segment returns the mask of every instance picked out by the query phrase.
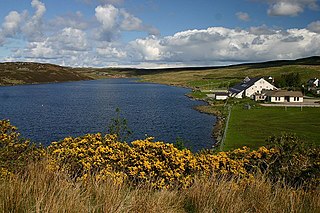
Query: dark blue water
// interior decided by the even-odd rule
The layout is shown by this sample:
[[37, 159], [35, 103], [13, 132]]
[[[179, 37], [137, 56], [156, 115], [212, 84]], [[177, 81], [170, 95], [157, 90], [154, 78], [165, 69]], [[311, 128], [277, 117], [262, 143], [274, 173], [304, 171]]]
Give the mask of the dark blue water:
[[23, 137], [31, 139], [36, 142], [40, 142], [46, 145], [52, 141], [56, 141], [68, 136], [79, 136], [87, 133], [106, 132], [110, 119], [116, 116], [115, 110], [118, 106], [121, 111], [121, 116], [127, 119], [129, 128], [134, 132], [130, 139], [145, 139], [145, 135], [152, 136], [157, 140], [173, 143], [179, 137], [185, 141], [185, 145], [195, 151], [204, 148], [210, 148], [214, 143], [211, 134], [216, 117], [197, 112], [191, 108], [204, 103], [189, 99], [184, 95], [190, 91], [187, 89], [148, 83], [138, 83], [133, 79], [106, 79], [100, 80], [49, 84], [0, 87], [0, 119], [10, 119], [11, 123], [18, 127]]

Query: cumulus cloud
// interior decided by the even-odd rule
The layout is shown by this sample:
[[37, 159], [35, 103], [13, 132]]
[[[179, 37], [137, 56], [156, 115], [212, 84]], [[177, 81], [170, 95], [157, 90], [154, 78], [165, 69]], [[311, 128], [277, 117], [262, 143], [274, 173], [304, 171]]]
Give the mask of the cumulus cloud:
[[250, 19], [250, 17], [248, 13], [242, 12], [238, 12], [235, 14], [239, 20], [244, 21], [249, 21]]
[[307, 28], [309, 31], [317, 33], [320, 33], [320, 21], [316, 21], [311, 23], [310, 23]]
[[118, 42], [110, 42], [102, 41], [90, 42], [86, 33], [82, 30], [71, 28], [65, 28], [43, 41], [31, 42], [22, 50], [16, 51], [14, 58], [34, 59], [36, 60], [57, 63], [74, 66], [133, 66], [137, 67], [150, 66], [158, 67], [169, 66], [195, 66], [232, 64], [242, 62], [250, 62], [281, 59], [291, 59], [315, 55], [320, 55], [320, 34], [315, 33], [307, 29], [273, 29], [266, 26], [244, 29], [233, 29], [221, 27], [211, 27], [207, 29], [182, 31], [170, 36], [162, 37], [150, 35], [144, 38], [138, 38], [126, 44]]
[[293, 3], [294, 2], [278, 2], [278, 3], [271, 5], [269, 9], [268, 10], [268, 14], [272, 16], [296, 16], [303, 11], [303, 7], [301, 5]]
[[[305, 29], [290, 29], [286, 31], [269, 29], [268, 33], [256, 33], [249, 30], [239, 30], [220, 27], [214, 27], [202, 30], [192, 30], [180, 32], [173, 35], [162, 38], [152, 37], [148, 37], [144, 39], [138, 39], [130, 43], [131, 48], [135, 50], [137, 58], [143, 61], [173, 62], [174, 63], [180, 62], [186, 64], [196, 64], [200, 62], [204, 64], [220, 64], [225, 61], [232, 62], [243, 62], [258, 61], [280, 59], [288, 59], [320, 54], [320, 35], [316, 35]], [[286, 44], [289, 42], [293, 44], [290, 45]]]
[[37, 41], [31, 42], [25, 48], [18, 51], [15, 54], [16, 57], [21, 57], [25, 56], [29, 58], [52, 59], [56, 59], [62, 57], [68, 57], [71, 55], [78, 54], [84, 51], [90, 51], [91, 47], [88, 42], [86, 33], [81, 30], [77, 29], [69, 28], [65, 28], [53, 35], [41, 41]]
[[32, 0], [31, 4], [33, 8], [35, 8], [36, 11], [33, 17], [33, 19], [37, 20], [41, 19], [45, 12], [46, 12], [46, 8], [44, 4], [45, 3], [40, 2], [42, 1], [36, 0]]
[[120, 61], [121, 59], [125, 59], [127, 56], [127, 52], [121, 48], [124, 48], [119, 46], [120, 45], [115, 45], [111, 43], [105, 42], [104, 42], [100, 44], [99, 45], [96, 49], [97, 53], [100, 57], [111, 59], [116, 59], [116, 61]]
[[2, 32], [3, 36], [8, 36], [16, 34], [20, 27], [21, 20], [21, 16], [18, 12], [14, 11], [11, 11], [5, 18], [5, 20], [3, 24], [2, 25]]
[[34, 15], [30, 16], [27, 10], [20, 13], [16, 11], [12, 11], [6, 16], [4, 21], [0, 30], [0, 35], [2, 42], [0, 43], [4, 43], [7, 38], [11, 38], [15, 36], [19, 33], [23, 33], [21, 35], [29, 41], [35, 41], [43, 39], [42, 26], [42, 18], [46, 10], [45, 4], [38, 0], [32, 0], [31, 5], [35, 10]]
[[32, 0], [31, 5], [35, 10], [35, 12], [32, 17], [27, 19], [25, 26], [22, 27], [22, 30], [25, 35], [29, 41], [37, 41], [43, 39], [43, 33], [42, 18], [46, 10], [45, 4], [38, 0]]
[[89, 28], [90, 24], [91, 25], [93, 24], [91, 23], [83, 17], [83, 14], [79, 11], [75, 13], [69, 13], [64, 15], [58, 16], [48, 22], [48, 27], [52, 29], [53, 30], [59, 29], [67, 27], [70, 27], [75, 29], [79, 29], [83, 30]]
[[268, 15], [273, 16], [296, 16], [304, 11], [305, 7], [313, 10], [318, 9], [318, 7], [317, 0], [257, 0], [259, 1], [266, 2], [269, 4]]
[[[276, 29], [264, 25], [252, 27], [246, 29], [218, 27], [211, 27], [206, 29], [186, 30], [161, 38], [156, 28], [147, 25], [140, 19], [126, 10], [110, 4], [98, 5], [93, 12], [92, 19], [88, 21], [80, 12], [66, 14], [55, 17], [48, 21], [42, 18], [46, 11], [45, 5], [39, 0], [32, 0], [33, 13], [12, 11], [5, 17], [0, 30], [0, 45], [6, 45], [6, 39], [11, 38], [7, 41], [18, 41], [25, 44], [18, 49], [9, 48], [12, 53], [3, 60], [38, 61], [74, 66], [131, 66], [140, 67], [197, 66], [230, 64], [241, 62], [250, 62], [281, 59], [290, 59], [315, 55], [320, 55], [320, 21], [311, 22], [305, 29]], [[149, 34], [125, 43], [120, 39], [122, 32], [139, 31]], [[308, 7], [317, 8], [312, 4], [313, 0], [291, 0], [292, 4], [301, 6], [302, 10]], [[250, 20], [249, 14], [240, 13], [236, 14], [243, 21]], [[266, 0], [270, 5], [270, 11], [272, 6], [285, 1]], [[277, 12], [284, 14], [298, 14], [300, 10], [296, 12]]]
[[155, 28], [147, 25], [143, 24], [142, 20], [131, 14], [124, 9], [120, 9], [110, 4], [96, 7], [95, 12], [95, 16], [97, 21], [101, 23], [101, 27], [97, 31], [97, 37], [101, 40], [107, 41], [111, 41], [115, 36], [116, 38], [121, 31], [144, 31], [150, 34], [156, 34], [159, 32]]
[[111, 31], [116, 25], [119, 18], [119, 10], [112, 5], [106, 5], [104, 6], [98, 6], [95, 10], [95, 15], [97, 19], [102, 25], [103, 30], [107, 31]]
[[250, 33], [256, 35], [272, 35], [278, 33], [280, 32], [278, 30], [278, 32], [274, 29], [270, 28], [269, 27], [265, 25], [261, 25], [261, 26], [254, 27], [250, 27], [249, 30]]

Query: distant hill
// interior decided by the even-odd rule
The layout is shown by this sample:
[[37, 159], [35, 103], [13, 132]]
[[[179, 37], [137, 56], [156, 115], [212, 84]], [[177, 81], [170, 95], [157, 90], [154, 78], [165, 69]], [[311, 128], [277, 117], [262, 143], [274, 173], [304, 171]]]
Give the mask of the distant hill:
[[[0, 85], [32, 84], [39, 83], [74, 81], [94, 79], [104, 78], [141, 77], [144, 79], [160, 83], [165, 83], [179, 85], [186, 85], [186, 81], [190, 81], [199, 74], [201, 79], [212, 78], [222, 79], [228, 71], [230, 78], [241, 78], [245, 75], [263, 75], [291, 71], [290, 66], [295, 66], [299, 67], [304, 66], [311, 66], [316, 67], [320, 66], [320, 55], [294, 60], [282, 60], [253, 63], [248, 63], [226, 66], [193, 67], [166, 68], [160, 69], [147, 69], [125, 68], [77, 68], [65, 67], [51, 64], [47, 64], [28, 62], [12, 62], [0, 63]], [[190, 73], [190, 75], [182, 82], [171, 81], [167, 76], [157, 76], [163, 78], [159, 80], [154, 78], [150, 79], [146, 76], [162, 75], [167, 73], [171, 73], [173, 78], [178, 78], [180, 77], [173, 74], [177, 72]], [[272, 72], [261, 72], [267, 68], [269, 69], [274, 68]], [[309, 75], [313, 78], [314, 71]], [[251, 73], [250, 70], [254, 70]]]
[[320, 56], [314, 56], [310, 57], [293, 60], [281, 60], [271, 61], [256, 63], [249, 63], [238, 65], [233, 65], [236, 66], [247, 66], [252, 68], [256, 68], [273, 67], [285, 66], [294, 65], [320, 65]]
[[6, 85], [29, 84], [43, 83], [54, 82], [74, 81], [85, 80], [93, 79], [81, 73], [74, 71], [73, 68], [60, 66], [51, 64], [47, 64], [28, 62], [7, 62], [5, 63], [0, 63], [0, 85]]
[[152, 74], [167, 72], [192, 71], [210, 70], [217, 69], [240, 68], [245, 68], [249, 69], [251, 68], [253, 69], [277, 67], [295, 65], [307, 65], [320, 66], [320, 56], [313, 56], [311, 57], [304, 58], [293, 60], [279, 60], [263, 62], [251, 63], [245, 63], [233, 65], [221, 66], [212, 66], [192, 67], [188, 67], [166, 68], [145, 69], [131, 68], [106, 68], [98, 69], [99, 72], [116, 72], [123, 73], [130, 76], [136, 76]]

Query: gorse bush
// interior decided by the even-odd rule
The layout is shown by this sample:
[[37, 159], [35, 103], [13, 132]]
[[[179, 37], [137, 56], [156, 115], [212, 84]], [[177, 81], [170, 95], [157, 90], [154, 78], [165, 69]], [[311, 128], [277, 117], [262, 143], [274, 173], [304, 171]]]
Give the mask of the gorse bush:
[[302, 141], [296, 136], [292, 134], [283, 134], [277, 137], [273, 136], [268, 139], [268, 147], [272, 147], [272, 148], [277, 150], [277, 154], [273, 156], [270, 161], [267, 165], [267, 171], [273, 179], [280, 179], [280, 178], [290, 185], [311, 186], [319, 186], [320, 180], [320, 151], [319, 147], [307, 144]]
[[157, 142], [151, 137], [141, 140], [134, 141], [129, 144], [118, 141], [119, 137], [111, 134], [103, 135], [99, 133], [95, 134], [89, 134], [76, 138], [68, 137], [58, 142], [54, 142], [46, 148], [38, 147], [26, 140], [22, 140], [14, 127], [7, 121], [1, 121], [0, 140], [1, 145], [0, 156], [1, 174], [6, 175], [20, 171], [30, 162], [46, 159], [47, 169], [54, 172], [63, 172], [73, 181], [87, 181], [92, 178], [99, 181], [110, 179], [119, 184], [129, 182], [135, 186], [145, 183], [157, 189], [189, 188], [193, 184], [196, 178], [218, 177], [222, 176], [231, 179], [240, 179], [251, 182], [255, 175], [261, 173], [268, 175], [275, 182], [285, 179], [285, 184], [302, 186], [315, 189], [319, 184], [319, 147], [308, 148], [295, 136], [286, 135], [269, 138], [269, 147], [261, 147], [255, 151], [245, 147], [227, 152], [220, 152], [216, 153], [209, 151], [194, 153], [187, 149], [180, 150], [172, 144]]
[[40, 160], [43, 156], [44, 158], [45, 150], [40, 146], [38, 146], [32, 143], [28, 140], [22, 139], [17, 131], [16, 127], [12, 126], [8, 120], [0, 120], [0, 168], [3, 174], [7, 172], [8, 175], [11, 172], [19, 171], [25, 167], [28, 163]]

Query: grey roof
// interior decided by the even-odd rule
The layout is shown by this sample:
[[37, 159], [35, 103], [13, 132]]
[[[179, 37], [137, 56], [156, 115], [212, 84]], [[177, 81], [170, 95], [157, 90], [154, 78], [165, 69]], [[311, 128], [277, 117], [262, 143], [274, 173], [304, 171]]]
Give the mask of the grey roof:
[[230, 94], [227, 92], [216, 92], [212, 93], [215, 94], [217, 96], [227, 96]]
[[266, 92], [266, 95], [270, 97], [286, 97], [284, 96], [293, 97], [303, 97], [303, 95], [301, 91], [295, 91], [279, 90], [273, 90], [275, 91], [270, 91]]
[[264, 77], [256, 77], [254, 78], [253, 78], [246, 82], [242, 82], [228, 89], [232, 93], [238, 93], [245, 90], [250, 87], [256, 82], [262, 78]]
[[313, 79], [309, 79], [308, 82], [309, 84], [309, 82], [312, 83], [316, 81], [317, 80], [319, 79], [316, 78], [311, 78]]

